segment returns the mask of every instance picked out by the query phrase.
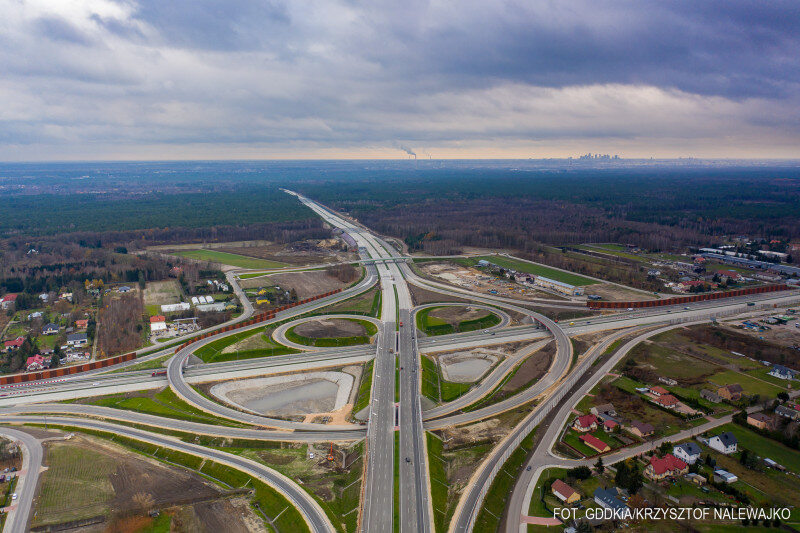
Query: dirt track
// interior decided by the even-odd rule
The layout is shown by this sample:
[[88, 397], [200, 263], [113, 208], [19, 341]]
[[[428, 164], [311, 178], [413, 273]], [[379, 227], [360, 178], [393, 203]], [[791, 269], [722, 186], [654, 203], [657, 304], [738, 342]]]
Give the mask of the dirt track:
[[360, 323], [354, 321], [343, 319], [322, 319], [305, 322], [295, 326], [294, 332], [299, 335], [311, 338], [331, 338], [360, 336], [366, 334], [366, 328]]

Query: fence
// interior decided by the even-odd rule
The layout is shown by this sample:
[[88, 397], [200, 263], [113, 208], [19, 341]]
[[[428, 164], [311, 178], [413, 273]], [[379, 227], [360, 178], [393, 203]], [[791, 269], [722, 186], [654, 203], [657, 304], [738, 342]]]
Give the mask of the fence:
[[132, 360], [136, 358], [136, 353], [127, 353], [127, 354], [77, 365], [22, 374], [0, 377], [0, 386], [21, 383], [65, 376], [87, 371], [94, 370]]
[[591, 301], [587, 302], [587, 307], [594, 309], [615, 309], [638, 308], [655, 307], [684, 304], [695, 302], [720, 299], [753, 294], [757, 294], [788, 290], [790, 287], [784, 284], [779, 285], [774, 285], [749, 288], [723, 292], [706, 293], [680, 297], [656, 300], [635, 301], [621, 302], [597, 301]]

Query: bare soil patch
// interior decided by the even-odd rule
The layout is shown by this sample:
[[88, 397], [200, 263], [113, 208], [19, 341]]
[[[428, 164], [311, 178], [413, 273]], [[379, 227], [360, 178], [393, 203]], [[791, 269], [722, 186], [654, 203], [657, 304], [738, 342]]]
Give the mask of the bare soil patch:
[[180, 302], [180, 292], [177, 280], [167, 280], [165, 281], [156, 281], [148, 282], [144, 291], [144, 301], [145, 305], [159, 305], [176, 303]]
[[514, 391], [519, 388], [529, 383], [542, 377], [550, 366], [551, 362], [556, 350], [555, 343], [551, 342], [546, 345], [540, 350], [527, 357], [525, 361], [520, 366], [516, 373], [506, 382], [500, 392], [501, 393]]
[[339, 239], [326, 239], [324, 240], [308, 240], [291, 243], [286, 245], [282, 244], [259, 242], [250, 243], [244, 242], [237, 245], [229, 244], [221, 246], [217, 250], [261, 259], [298, 265], [335, 262], [347, 259], [347, 253], [342, 251]]
[[295, 290], [299, 299], [303, 299], [337, 289], [345, 287], [346, 284], [333, 277], [323, 270], [317, 270], [313, 271], [292, 272], [273, 274], [267, 276], [242, 280], [241, 285], [244, 288], [249, 288], [262, 287], [266, 285], [276, 285], [287, 291]]
[[640, 301], [653, 299], [653, 296], [644, 293], [623, 288], [612, 284], [604, 283], [589, 285], [585, 287], [585, 293], [598, 295], [609, 301]]
[[294, 332], [299, 335], [311, 338], [331, 338], [361, 336], [366, 334], [366, 329], [363, 324], [355, 321], [344, 319], [327, 319], [322, 318], [315, 320], [302, 323], [294, 327]]
[[450, 302], [462, 302], [469, 303], [470, 300], [443, 294], [418, 287], [410, 283], [408, 287], [415, 305], [421, 305], [429, 303]]
[[150, 510], [167, 508], [174, 505], [191, 505], [197, 502], [220, 499], [227, 496], [225, 491], [198, 475], [183, 468], [171, 466], [135, 453], [105, 440], [78, 434], [69, 441], [54, 441], [46, 444], [46, 464], [50, 467], [43, 475], [36, 511], [35, 525], [60, 523], [100, 515], [109, 516], [111, 526], [117, 517], [140, 514], [144, 515]]
[[434, 309], [429, 312], [429, 316], [441, 319], [453, 325], [457, 325], [462, 321], [479, 319], [488, 316], [490, 312], [482, 308], [471, 307], [467, 306], [446, 306]]

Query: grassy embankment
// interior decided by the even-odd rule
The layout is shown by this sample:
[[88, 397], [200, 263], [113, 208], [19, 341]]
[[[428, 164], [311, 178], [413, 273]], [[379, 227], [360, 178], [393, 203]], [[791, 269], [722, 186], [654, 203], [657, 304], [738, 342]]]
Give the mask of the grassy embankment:
[[372, 338], [378, 331], [377, 326], [368, 321], [353, 319], [342, 319], [360, 323], [365, 329], [365, 334], [361, 335], [344, 337], [325, 337], [317, 338], [300, 335], [295, 332], [296, 326], [288, 329], [285, 334], [286, 338], [292, 342], [308, 346], [325, 347], [335, 347], [368, 344]]

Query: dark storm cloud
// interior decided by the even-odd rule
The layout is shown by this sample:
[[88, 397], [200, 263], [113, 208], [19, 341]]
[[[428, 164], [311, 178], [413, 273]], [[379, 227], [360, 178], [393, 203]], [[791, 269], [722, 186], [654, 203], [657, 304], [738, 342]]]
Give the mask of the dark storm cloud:
[[725, 3], [664, 1], [573, 1], [485, 0], [436, 1], [274, 0], [72, 0], [45, 0], [23, 6], [16, 0], [0, 0], [0, 91], [5, 106], [0, 116], [1, 140], [7, 144], [118, 145], [224, 143], [282, 145], [306, 142], [329, 147], [378, 144], [392, 150], [410, 146], [420, 154], [437, 143], [484, 142], [490, 147], [543, 140], [622, 139], [656, 147], [666, 138], [693, 148], [701, 142], [723, 148], [733, 142], [800, 145], [800, 2], [733, 0]]

